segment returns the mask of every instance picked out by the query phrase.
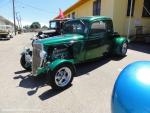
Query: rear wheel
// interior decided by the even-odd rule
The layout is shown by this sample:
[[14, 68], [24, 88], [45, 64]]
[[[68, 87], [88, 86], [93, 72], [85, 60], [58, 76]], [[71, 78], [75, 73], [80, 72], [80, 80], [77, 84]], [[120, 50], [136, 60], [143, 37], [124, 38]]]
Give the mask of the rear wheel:
[[68, 64], [62, 64], [57, 67], [55, 68], [53, 72], [49, 72], [48, 75], [49, 77], [48, 82], [51, 86], [53, 89], [59, 90], [64, 89], [70, 86], [72, 82], [73, 78], [75, 74], [75, 71], [72, 65]]
[[128, 47], [128, 43], [126, 41], [122, 43], [120, 50], [120, 54], [121, 56], [125, 56], [127, 52]]

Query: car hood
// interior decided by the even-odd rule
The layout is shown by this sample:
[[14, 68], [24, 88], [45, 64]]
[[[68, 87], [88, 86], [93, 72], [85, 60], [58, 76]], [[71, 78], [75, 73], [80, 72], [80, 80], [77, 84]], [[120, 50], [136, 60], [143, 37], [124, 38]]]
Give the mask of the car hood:
[[61, 35], [48, 38], [44, 39], [40, 39], [35, 42], [36, 43], [44, 44], [45, 45], [49, 45], [58, 44], [67, 43], [75, 41], [75, 42], [83, 39], [85, 37], [83, 35], [75, 34], [64, 34], [66, 35]]
[[50, 30], [45, 30], [41, 32], [45, 33], [43, 34], [54, 33], [57, 31], [53, 29]]

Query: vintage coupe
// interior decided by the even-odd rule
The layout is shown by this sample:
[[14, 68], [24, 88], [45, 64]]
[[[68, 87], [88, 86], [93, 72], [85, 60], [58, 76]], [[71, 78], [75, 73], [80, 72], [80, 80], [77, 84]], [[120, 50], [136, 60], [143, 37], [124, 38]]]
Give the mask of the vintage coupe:
[[125, 56], [127, 51], [128, 43], [127, 39], [118, 35], [118, 34], [114, 32], [113, 28], [113, 24], [111, 18], [103, 16], [94, 16], [90, 17], [85, 17], [72, 20], [69, 21], [64, 24], [63, 33], [63, 35], [61, 35], [45, 39], [38, 40], [37, 39], [33, 45], [33, 50], [32, 52], [29, 48], [21, 55], [26, 57], [21, 57], [21, 62], [22, 66], [26, 69], [31, 69], [32, 71], [33, 76], [38, 76], [44, 74], [47, 76], [48, 83], [55, 89], [63, 89], [69, 86], [71, 83], [76, 72], [75, 64], [76, 64], [88, 61], [92, 59], [98, 58], [108, 54], [118, 55], [116, 56], [120, 57]]

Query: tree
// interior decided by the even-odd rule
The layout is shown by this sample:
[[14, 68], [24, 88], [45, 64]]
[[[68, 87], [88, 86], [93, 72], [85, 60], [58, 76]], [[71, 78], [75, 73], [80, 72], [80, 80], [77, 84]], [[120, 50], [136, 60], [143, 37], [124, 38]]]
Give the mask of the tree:
[[22, 27], [25, 29], [28, 30], [30, 29], [30, 26], [28, 25], [26, 25]]
[[45, 24], [43, 27], [42, 25], [42, 29], [48, 29], [48, 28]]
[[41, 28], [41, 26], [39, 22], [33, 22], [30, 27], [32, 29], [37, 29]]

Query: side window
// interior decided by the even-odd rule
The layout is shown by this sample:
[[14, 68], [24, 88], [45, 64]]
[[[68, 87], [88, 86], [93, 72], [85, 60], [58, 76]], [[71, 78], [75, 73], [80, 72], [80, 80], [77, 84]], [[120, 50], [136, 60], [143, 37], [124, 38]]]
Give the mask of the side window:
[[106, 22], [107, 30], [107, 32], [112, 32], [110, 33], [114, 32], [113, 29], [113, 22], [110, 20], [104, 22]]
[[98, 34], [102, 32], [106, 32], [106, 23], [105, 23], [102, 21], [97, 21], [99, 22], [94, 22], [91, 26], [91, 30], [90, 34]]

